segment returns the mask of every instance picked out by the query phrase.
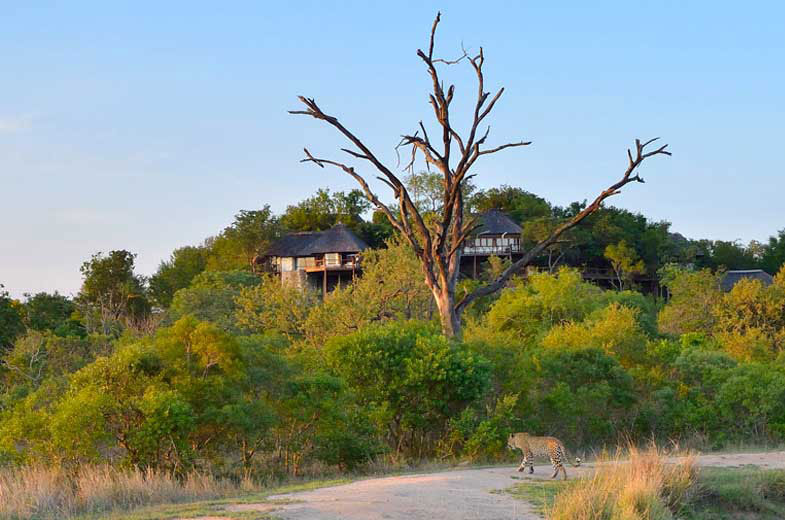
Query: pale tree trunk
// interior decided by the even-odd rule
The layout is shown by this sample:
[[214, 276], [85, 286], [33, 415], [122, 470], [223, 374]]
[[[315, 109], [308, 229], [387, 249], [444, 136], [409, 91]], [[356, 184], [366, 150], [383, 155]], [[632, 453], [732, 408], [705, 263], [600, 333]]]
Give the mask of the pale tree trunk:
[[453, 291], [445, 290], [440, 290], [433, 293], [434, 298], [439, 313], [440, 321], [443, 333], [448, 337], [461, 337], [461, 320], [455, 308], [455, 300]]
[[[431, 291], [439, 313], [444, 334], [449, 337], [461, 337], [461, 314], [475, 299], [492, 294], [504, 287], [509, 279], [540, 255], [566, 231], [575, 226], [600, 207], [605, 199], [619, 193], [622, 187], [631, 182], [644, 182], [635, 170], [648, 157], [659, 154], [670, 155], [665, 145], [648, 152], [644, 149], [657, 139], [642, 142], [635, 140], [635, 154], [628, 149], [628, 166], [622, 178], [600, 193], [592, 203], [575, 216], [559, 225], [548, 237], [537, 244], [491, 282], [478, 288], [456, 303], [455, 292], [459, 272], [461, 248], [464, 241], [478, 227], [475, 218], [464, 222], [462, 191], [465, 182], [472, 177], [470, 170], [481, 156], [493, 154], [509, 148], [527, 146], [531, 141], [512, 142], [492, 147], [486, 147], [490, 126], [483, 132], [480, 127], [504, 92], [502, 87], [493, 95], [485, 89], [483, 67], [485, 59], [481, 46], [477, 55], [470, 56], [465, 50], [457, 60], [434, 58], [435, 33], [441, 17], [438, 13], [431, 29], [427, 52], [419, 49], [416, 54], [426, 66], [431, 82], [430, 102], [436, 121], [435, 139], [431, 140], [425, 124], [420, 122], [416, 133], [404, 135], [397, 148], [410, 146], [411, 160], [403, 169], [413, 173], [417, 158], [421, 157], [428, 169], [433, 168], [442, 174], [443, 197], [434, 222], [427, 225], [406, 186], [394, 172], [379, 159], [357, 135], [348, 129], [334, 116], [326, 114], [312, 98], [298, 97], [307, 109], [289, 112], [293, 114], [306, 115], [325, 122], [342, 134], [355, 148], [342, 150], [362, 164], [368, 164], [379, 174], [377, 178], [390, 187], [397, 202], [397, 207], [383, 203], [355, 167], [342, 162], [316, 157], [306, 149], [304, 162], [311, 162], [320, 167], [333, 166], [341, 169], [356, 180], [366, 197], [388, 220], [396, 231], [408, 241], [422, 265], [425, 282]], [[468, 62], [477, 77], [476, 97], [468, 131], [462, 135], [451, 125], [450, 111], [456, 86], [451, 85], [445, 89], [436, 65], [453, 65]]]

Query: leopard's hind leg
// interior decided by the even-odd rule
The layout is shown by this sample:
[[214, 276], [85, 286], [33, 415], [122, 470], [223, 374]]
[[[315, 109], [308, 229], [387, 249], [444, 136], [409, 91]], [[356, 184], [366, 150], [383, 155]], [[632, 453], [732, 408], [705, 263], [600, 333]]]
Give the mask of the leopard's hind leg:
[[566, 468], [564, 466], [563, 462], [565, 459], [564, 455], [561, 449], [558, 447], [550, 458], [554, 471], [553, 475], [551, 477], [552, 479], [557, 478], [560, 470], [563, 474], [563, 480], [567, 480]]

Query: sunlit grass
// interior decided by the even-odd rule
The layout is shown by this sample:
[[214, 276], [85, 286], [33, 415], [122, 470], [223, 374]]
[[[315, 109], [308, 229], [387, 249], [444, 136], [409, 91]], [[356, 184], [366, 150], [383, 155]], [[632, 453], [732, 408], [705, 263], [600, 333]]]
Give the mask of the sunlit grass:
[[694, 492], [697, 475], [694, 456], [687, 455], [674, 464], [668, 464], [666, 454], [654, 446], [644, 449], [631, 447], [623, 452], [619, 450], [615, 456], [598, 458], [594, 473], [586, 478], [560, 483], [552, 482], [530, 483], [517, 487], [516, 493], [533, 502], [551, 520], [671, 520], [674, 512], [680, 510]]
[[595, 474], [587, 478], [567, 481], [532, 481], [516, 486], [509, 491], [514, 496], [532, 503], [547, 520], [575, 519], [580, 520], [652, 520], [671, 519], [700, 520], [720, 520], [736, 518], [747, 520], [772, 520], [785, 518], [785, 470], [767, 470], [754, 467], [732, 468], [696, 468], [694, 457], [669, 458], [659, 450], [652, 448], [646, 450], [631, 450], [629, 457], [625, 454], [599, 459]]
[[106, 465], [84, 465], [69, 471], [55, 467], [42, 467], [30, 466], [0, 470], [0, 519], [56, 519], [69, 518], [81, 515], [104, 515], [108, 512], [130, 510], [153, 504], [171, 504], [200, 501], [261, 491], [259, 487], [249, 481], [233, 482], [194, 471], [180, 480], [169, 473], [134, 469], [119, 469]]

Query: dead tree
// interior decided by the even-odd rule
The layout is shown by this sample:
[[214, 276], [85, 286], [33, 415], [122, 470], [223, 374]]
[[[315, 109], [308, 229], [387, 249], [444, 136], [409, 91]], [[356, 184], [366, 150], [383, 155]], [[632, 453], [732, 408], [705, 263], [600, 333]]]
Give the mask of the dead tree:
[[[482, 131], [481, 127], [503, 94], [503, 86], [493, 95], [485, 89], [483, 48], [471, 55], [465, 51], [457, 60], [434, 58], [434, 41], [440, 18], [438, 13], [431, 29], [427, 51], [418, 50], [417, 54], [426, 66], [432, 85], [429, 98], [439, 130], [432, 141], [422, 121], [415, 133], [403, 136], [398, 147], [410, 147], [411, 159], [406, 168], [411, 171], [418, 155], [424, 160], [426, 167], [435, 169], [442, 175], [443, 193], [442, 204], [435, 223], [426, 223], [401, 179], [373, 153], [355, 133], [348, 129], [334, 116], [326, 114], [312, 98], [298, 97], [306, 108], [289, 113], [307, 115], [326, 122], [346, 137], [356, 147], [341, 149], [355, 159], [368, 162], [377, 173], [377, 178], [390, 187], [397, 202], [397, 207], [383, 203], [355, 167], [343, 162], [315, 157], [306, 149], [304, 162], [312, 162], [321, 167], [327, 165], [340, 168], [358, 182], [368, 200], [385, 215], [391, 224], [410, 244], [421, 263], [425, 281], [432, 293], [439, 313], [444, 334], [450, 337], [461, 336], [461, 313], [476, 299], [493, 293], [504, 287], [508, 280], [558, 240], [563, 233], [575, 226], [600, 207], [605, 199], [619, 193], [622, 187], [632, 182], [645, 182], [636, 172], [643, 160], [654, 155], [670, 155], [665, 144], [648, 152], [646, 148], [657, 139], [642, 142], [636, 139], [634, 151], [628, 150], [628, 165], [621, 178], [602, 192], [578, 214], [557, 226], [549, 236], [535, 245], [493, 281], [480, 287], [456, 303], [455, 290], [458, 279], [462, 244], [477, 226], [474, 219], [465, 219], [461, 185], [473, 176], [470, 171], [480, 157], [511, 148], [527, 146], [531, 141], [519, 141], [493, 146], [486, 145], [490, 127]], [[463, 136], [451, 125], [450, 110], [456, 87], [451, 84], [445, 91], [437, 67], [468, 62], [477, 76], [477, 91], [471, 125]]]

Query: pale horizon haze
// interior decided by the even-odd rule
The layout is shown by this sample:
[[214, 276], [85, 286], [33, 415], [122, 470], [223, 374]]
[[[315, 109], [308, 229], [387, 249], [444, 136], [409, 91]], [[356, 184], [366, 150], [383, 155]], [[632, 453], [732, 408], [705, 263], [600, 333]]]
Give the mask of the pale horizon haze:
[[[95, 252], [122, 248], [137, 253], [137, 272], [150, 276], [176, 247], [199, 243], [229, 225], [237, 211], [270, 205], [276, 213], [326, 187], [334, 191], [354, 189], [353, 180], [339, 171], [299, 163], [306, 145], [317, 156], [347, 159], [338, 149], [347, 144], [325, 123], [286, 113], [298, 107], [297, 94], [311, 97], [360, 136], [392, 167], [400, 135], [433, 120], [427, 97], [430, 81], [415, 50], [425, 48], [435, 12], [442, 10], [436, 53], [447, 58], [484, 46], [487, 90], [506, 89], [491, 118], [489, 145], [524, 139], [534, 141], [530, 147], [509, 150], [476, 164], [476, 183], [481, 189], [506, 184], [522, 187], [560, 205], [593, 197], [620, 177], [626, 165], [626, 149], [637, 138], [661, 137], [674, 155], [649, 159], [640, 171], [647, 183], [630, 185], [610, 203], [672, 224], [672, 230], [691, 238], [763, 241], [785, 227], [785, 182], [781, 156], [785, 131], [785, 4], [778, 2], [457, 2], [28, 2], [0, 2], [0, 282], [15, 297], [42, 291], [76, 294], [81, 284], [79, 266]], [[455, 122], [460, 126], [477, 90], [472, 71], [464, 64], [451, 67], [444, 76], [456, 84]], [[392, 197], [376, 183], [384, 201]], [[365, 165], [359, 171], [375, 178]]]

